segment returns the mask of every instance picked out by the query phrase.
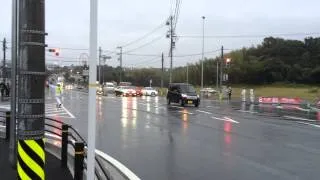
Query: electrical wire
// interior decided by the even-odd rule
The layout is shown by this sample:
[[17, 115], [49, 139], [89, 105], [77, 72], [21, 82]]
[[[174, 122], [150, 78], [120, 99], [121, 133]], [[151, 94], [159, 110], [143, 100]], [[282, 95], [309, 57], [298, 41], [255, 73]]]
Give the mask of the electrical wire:
[[157, 62], [161, 62], [161, 58], [157, 57], [154, 58], [145, 60], [144, 60], [140, 62], [127, 65], [130, 66], [135, 66], [147, 63], [149, 64]]
[[[198, 56], [203, 54], [201, 53], [197, 53], [195, 54], [191, 54], [177, 55], [172, 57], [175, 57], [179, 58], [183, 57]], [[220, 51], [222, 50], [218, 49], [216, 50], [205, 52], [203, 53], [205, 54], [210, 54], [215, 53]], [[225, 50], [227, 50], [226, 48]]]
[[165, 27], [165, 22], [162, 22], [162, 23], [150, 32], [149, 32], [146, 34], [142, 36], [137, 39], [125, 44], [119, 47], [127, 47], [140, 41], [153, 34], [160, 29], [164, 27]]
[[161, 55], [155, 54], [141, 54], [127, 53], [123, 53], [124, 55], [131, 56], [138, 56], [143, 57], [141, 56], [150, 57], [161, 57]]
[[[313, 32], [311, 33], [294, 33], [276, 34], [269, 34], [261, 35], [263, 34], [257, 35], [222, 35], [208, 36], [204, 36], [206, 38], [259, 38], [268, 37], [285, 36], [302, 36], [315, 35], [319, 35], [320, 33], [320, 32]], [[176, 37], [185, 38], [202, 38], [204, 37], [200, 35], [181, 35]]]
[[157, 37], [146, 43], [136, 48], [123, 52], [123, 54], [129, 53], [145, 47], [154, 43], [158, 41], [164, 37], [166, 36], [162, 35], [158, 37]]

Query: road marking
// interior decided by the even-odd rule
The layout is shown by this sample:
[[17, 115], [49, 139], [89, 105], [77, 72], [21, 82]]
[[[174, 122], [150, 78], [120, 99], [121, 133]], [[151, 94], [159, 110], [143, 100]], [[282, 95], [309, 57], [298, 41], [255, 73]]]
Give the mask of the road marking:
[[194, 113], [183, 111], [178, 111], [181, 113], [186, 114], [193, 115]]
[[255, 114], [259, 112], [248, 111], [242, 110], [238, 110], [239, 112], [250, 113]]
[[184, 107], [176, 106], [170, 106], [173, 107], [181, 109], [184, 109]]
[[313, 124], [304, 122], [298, 122], [296, 123], [303, 124], [313, 126], [319, 128], [320, 128], [320, 125]]
[[7, 110], [10, 109], [10, 105], [1, 105], [0, 108], [7, 109]]
[[231, 122], [236, 123], [238, 124], [239, 122], [232, 119], [228, 117], [224, 117], [227, 121]]
[[71, 118], [75, 118], [75, 116], [63, 106], [62, 107], [68, 114]]
[[[62, 107], [58, 109], [56, 108], [56, 104], [46, 104], [45, 116], [46, 115], [51, 117], [54, 116], [58, 116], [68, 114], [70, 117], [67, 118], [71, 118], [75, 119], [75, 116], [68, 110], [63, 106]], [[10, 105], [0, 105], [0, 109], [1, 108], [8, 110], [10, 109]], [[55, 107], [53, 108], [47, 108], [49, 107]], [[60, 117], [64, 117], [66, 116], [62, 116]]]
[[213, 113], [205, 111], [199, 110], [195, 110], [198, 112], [207, 114], [211, 114]]
[[315, 122], [317, 120], [313, 120], [299, 117], [291, 116], [283, 116], [284, 118], [298, 120], [307, 121], [311, 122]]
[[238, 125], [239, 122], [227, 117], [221, 118], [216, 117], [212, 117], [210, 118], [222, 121], [226, 121], [234, 123], [237, 123]]

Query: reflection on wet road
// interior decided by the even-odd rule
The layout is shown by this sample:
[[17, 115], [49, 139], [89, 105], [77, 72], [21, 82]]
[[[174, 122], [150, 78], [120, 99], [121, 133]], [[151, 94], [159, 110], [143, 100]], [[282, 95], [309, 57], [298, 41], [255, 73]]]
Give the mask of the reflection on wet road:
[[[189, 107], [181, 107], [177, 105], [167, 106], [164, 98], [158, 97], [97, 97], [97, 148], [114, 157], [127, 166], [143, 179], [152, 179], [156, 180], [171, 179], [259, 179], [263, 180], [272, 179], [319, 179], [320, 173], [317, 168], [320, 162], [320, 130], [314, 122], [310, 122], [313, 126], [286, 120], [283, 116], [284, 111], [279, 111], [273, 107], [260, 107], [238, 104], [219, 103], [212, 101], [203, 101], [199, 108]], [[66, 97], [65, 106], [78, 118], [69, 121], [86, 137], [87, 128], [87, 95], [76, 92], [70, 92], [70, 98]]]

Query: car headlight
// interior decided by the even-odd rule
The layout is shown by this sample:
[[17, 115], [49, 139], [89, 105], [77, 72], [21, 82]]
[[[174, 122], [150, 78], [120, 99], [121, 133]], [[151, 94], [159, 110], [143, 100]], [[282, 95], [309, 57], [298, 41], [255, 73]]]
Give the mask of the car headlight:
[[181, 95], [183, 98], [187, 98], [187, 95], [186, 94], [182, 94]]

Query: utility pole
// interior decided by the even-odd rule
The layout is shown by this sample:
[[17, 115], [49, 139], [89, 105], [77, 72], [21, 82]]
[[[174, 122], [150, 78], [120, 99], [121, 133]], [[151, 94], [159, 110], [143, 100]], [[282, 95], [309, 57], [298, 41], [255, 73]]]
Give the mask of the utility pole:
[[3, 83], [6, 83], [6, 50], [7, 48], [6, 43], [7, 43], [5, 38], [4, 37], [3, 44], [3, 68], [2, 66], [3, 70], [2, 68]]
[[224, 49], [222, 45], [221, 50], [221, 57], [220, 72], [220, 88], [222, 88], [223, 80], [223, 66], [224, 62], [223, 64], [224, 58]]
[[119, 57], [120, 65], [119, 81], [119, 83], [122, 82], [122, 57], [123, 49], [121, 46], [116, 48], [120, 49]]
[[[18, 153], [17, 152], [18, 159], [18, 179], [24, 179], [27, 177], [31, 179], [45, 179], [45, 151], [44, 147], [45, 113], [45, 89], [44, 85], [46, 76], [45, 65], [45, 34], [45, 0], [32, 1], [28, 0], [20, 0], [21, 5], [19, 7], [20, 16], [19, 17], [19, 53], [20, 53], [18, 77], [18, 126]], [[24, 158], [22, 157], [29, 157], [29, 159]]]
[[17, 162], [17, 144], [16, 140], [17, 135], [16, 130], [16, 124], [17, 120], [16, 116], [17, 112], [16, 109], [17, 105], [16, 101], [17, 97], [16, 98], [17, 92], [17, 73], [16, 75], [17, 69], [18, 45], [18, 29], [19, 25], [18, 21], [18, 17], [20, 13], [18, 9], [19, 5], [19, 0], [12, 0], [12, 28], [11, 39], [12, 43], [11, 56], [12, 61], [11, 70], [11, 93], [10, 91], [11, 97], [11, 111], [10, 132], [10, 139], [9, 148], [10, 152], [9, 155], [9, 159], [10, 163], [13, 168], [16, 168]]
[[202, 49], [202, 54], [201, 69], [201, 89], [203, 89], [204, 81], [204, 32], [205, 24], [204, 26], [205, 22], [205, 16], [202, 16], [203, 22], [203, 34]]
[[172, 83], [172, 79], [173, 63], [173, 42], [174, 44], [173, 39], [173, 16], [171, 16], [170, 19], [170, 27], [171, 25], [170, 30], [171, 43], [170, 52], [170, 83]]
[[217, 67], [216, 72], [216, 88], [218, 91], [219, 87], [219, 61], [217, 57], [216, 62], [216, 69]]
[[99, 55], [98, 59], [99, 63], [98, 66], [99, 64], [98, 72], [99, 70], [98, 77], [99, 85], [101, 82], [101, 62], [102, 56], [101, 58], [102, 54], [102, 49], [103, 48], [99, 47]]
[[162, 56], [161, 63], [162, 61], [161, 75], [161, 88], [163, 88], [163, 81], [164, 67], [164, 55], [162, 52]]
[[187, 79], [187, 83], [189, 83], [189, 65], [188, 63], [186, 68], [187, 70], [186, 75]]
[[170, 58], [170, 64], [169, 79], [169, 83], [172, 83], [172, 78], [173, 62], [173, 50], [175, 46], [174, 38], [175, 36], [173, 21], [173, 17], [172, 15], [168, 18], [170, 19], [166, 22], [166, 25], [170, 26], [169, 27], [169, 32], [168, 30], [167, 38], [170, 38], [170, 50], [169, 54]]

